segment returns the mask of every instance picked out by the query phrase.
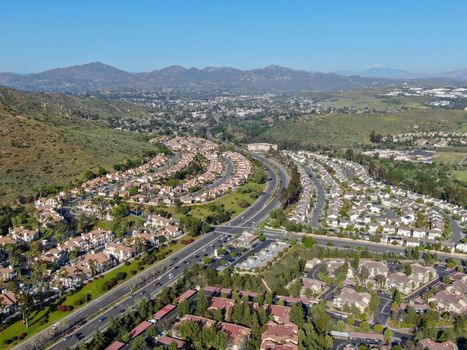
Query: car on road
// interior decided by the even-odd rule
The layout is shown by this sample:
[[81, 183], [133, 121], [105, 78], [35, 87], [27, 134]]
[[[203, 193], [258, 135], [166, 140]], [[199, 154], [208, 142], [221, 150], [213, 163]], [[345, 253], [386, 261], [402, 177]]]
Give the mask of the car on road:
[[107, 318], [106, 316], [102, 316], [99, 320], [100, 322], [104, 322]]
[[68, 335], [64, 336], [63, 341], [67, 341], [67, 340], [71, 338], [69, 337], [71, 336]]

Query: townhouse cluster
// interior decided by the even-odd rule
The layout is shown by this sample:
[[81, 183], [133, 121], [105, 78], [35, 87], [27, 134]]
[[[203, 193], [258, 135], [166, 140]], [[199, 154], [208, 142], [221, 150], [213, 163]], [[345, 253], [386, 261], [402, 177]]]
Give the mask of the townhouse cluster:
[[299, 159], [303, 164], [307, 164], [315, 171], [326, 190], [325, 195], [327, 204], [326, 214], [321, 224], [332, 230], [342, 232], [357, 233], [361, 239], [372, 240], [385, 243], [413, 247], [423, 246], [450, 252], [467, 252], [467, 245], [463, 242], [462, 227], [467, 220], [467, 213], [465, 209], [448, 202], [402, 189], [396, 186], [386, 185], [371, 178], [365, 168], [359, 164], [341, 159], [328, 157], [324, 155], [306, 152], [299, 152]]
[[[389, 265], [383, 261], [376, 261], [369, 259], [360, 260], [358, 268], [351, 267], [347, 260], [341, 259], [331, 259], [321, 260], [316, 258], [311, 261], [307, 262], [306, 268], [309, 270], [317, 269], [323, 271], [326, 278], [336, 278], [338, 274], [343, 274], [345, 287], [341, 289], [339, 293], [336, 293], [330, 304], [334, 309], [347, 312], [352, 310], [356, 310], [360, 313], [366, 312], [370, 306], [371, 296], [369, 289], [373, 289], [391, 296], [394, 290], [397, 290], [404, 295], [408, 296], [421, 289], [428, 284], [437, 281], [439, 276], [436, 270], [430, 266], [424, 266], [418, 263], [411, 263], [408, 269], [404, 270], [402, 265]], [[356, 291], [353, 287], [358, 283], [368, 289], [363, 291]]]
[[[159, 334], [155, 336], [153, 340], [156, 345], [167, 346], [174, 343], [177, 349], [191, 349], [190, 339], [184, 339], [180, 329], [184, 323], [193, 322], [202, 327], [214, 327], [227, 334], [227, 350], [241, 350], [252, 336], [252, 330], [245, 326], [237, 324], [231, 320], [231, 315], [235, 307], [246, 306], [253, 312], [262, 309], [267, 313], [268, 320], [261, 334], [260, 350], [280, 349], [299, 350], [299, 341], [298, 337], [299, 327], [291, 321], [291, 307], [296, 303], [303, 303], [300, 299], [283, 296], [275, 296], [270, 304], [260, 304], [259, 299], [264, 299], [264, 293], [255, 292], [246, 290], [235, 291], [229, 288], [214, 286], [204, 286], [203, 291], [208, 303], [207, 315], [200, 316], [189, 313], [178, 317], [177, 305], [183, 302], [187, 303], [189, 310], [193, 310], [196, 302], [200, 294], [199, 289], [188, 289], [176, 298], [176, 303], [165, 305], [153, 315], [151, 320], [142, 322], [130, 331], [130, 343], [137, 335], [148, 336], [144, 333], [151, 327], [155, 327]], [[121, 341], [115, 341], [106, 349], [111, 350], [124, 348], [128, 344]], [[221, 311], [222, 318], [215, 320], [208, 315]]]
[[438, 148], [460, 146], [467, 146], [467, 133], [457, 132], [450, 132], [436, 131], [434, 132], [422, 132], [404, 133], [400, 134], [383, 136], [382, 141], [384, 143], [391, 143], [424, 147]]
[[287, 243], [283, 242], [273, 242], [269, 245], [250, 256], [247, 259], [236, 265], [236, 269], [241, 273], [253, 273], [265, 268], [283, 253], [291, 246]]
[[463, 273], [457, 272], [450, 277], [452, 283], [447, 285], [443, 284], [439, 286], [437, 292], [428, 298], [428, 303], [434, 305], [436, 310], [441, 313], [447, 312], [453, 314], [464, 315], [467, 311], [467, 276]]
[[[260, 308], [266, 311], [269, 318], [261, 335], [260, 350], [275, 349], [279, 349], [298, 350], [298, 326], [291, 321], [291, 306], [296, 303], [301, 303], [301, 299], [280, 296], [276, 296], [271, 304], [260, 305], [258, 302], [259, 297], [264, 298], [264, 293], [248, 291], [237, 291], [239, 299], [234, 297], [234, 291], [229, 288], [225, 288], [214, 286], [206, 286], [203, 289], [208, 299], [208, 311], [213, 312], [220, 311], [223, 316], [221, 321], [216, 321], [210, 318], [187, 314], [180, 318], [173, 326], [169, 332], [171, 335], [172, 339], [182, 340], [179, 330], [182, 324], [189, 321], [195, 322], [203, 326], [211, 327], [216, 324], [220, 329], [228, 334], [228, 349], [235, 350], [242, 349], [251, 336], [251, 329], [247, 327], [224, 321], [222, 320], [230, 320], [233, 309], [240, 303], [247, 304], [250, 310], [254, 311]], [[178, 300], [188, 293], [196, 300], [196, 290], [186, 292], [179, 297]], [[281, 299], [284, 305], [277, 305]]]
[[391, 159], [397, 161], [404, 161], [417, 162], [431, 164], [433, 161], [434, 151], [415, 150], [409, 151], [405, 150], [387, 149], [377, 149], [373, 150], [362, 152], [362, 154], [367, 156], [384, 159]]

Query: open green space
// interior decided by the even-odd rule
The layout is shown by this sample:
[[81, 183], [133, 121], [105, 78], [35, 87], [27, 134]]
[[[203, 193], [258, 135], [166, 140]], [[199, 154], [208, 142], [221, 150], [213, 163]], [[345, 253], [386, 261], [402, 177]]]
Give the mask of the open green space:
[[277, 143], [294, 143], [299, 142], [326, 145], [347, 146], [358, 143], [370, 144], [369, 136], [372, 130], [383, 135], [419, 131], [459, 131], [467, 122], [467, 112], [452, 110], [433, 110], [411, 110], [399, 113], [369, 114], [341, 114], [321, 116], [311, 116], [307, 119], [297, 120], [288, 120], [275, 122], [273, 126], [263, 129], [261, 133], [255, 137], [254, 141], [269, 141]]
[[467, 183], [467, 170], [455, 170], [451, 172], [453, 173], [452, 174], [456, 179], [465, 183]]
[[461, 165], [461, 163], [466, 157], [467, 159], [467, 153], [465, 152], [437, 152], [434, 157], [434, 160], [439, 163], [445, 164], [446, 165], [450, 165], [454, 166]]
[[318, 98], [319, 103], [324, 107], [330, 107], [338, 109], [343, 108], [347, 108], [360, 109], [364, 108], [380, 110], [384, 109], [407, 108], [413, 108], [428, 109], [423, 103], [423, 99], [419, 98], [401, 97], [392, 97], [380, 95], [383, 91], [373, 89], [371, 90], [357, 90], [334, 93], [324, 94], [326, 97], [322, 100]]
[[[231, 212], [231, 218], [235, 217], [256, 201], [259, 196], [263, 191], [265, 187], [265, 183], [257, 183], [254, 179], [263, 175], [265, 176], [264, 170], [256, 164], [253, 169], [253, 173], [251, 179], [240, 187], [213, 201], [207, 203], [185, 206], [184, 207], [189, 209], [189, 215], [205, 221], [208, 216], [216, 215], [216, 207], [222, 206], [226, 212]], [[184, 215], [174, 207], [164, 207], [163, 209], [171, 213], [177, 219]]]

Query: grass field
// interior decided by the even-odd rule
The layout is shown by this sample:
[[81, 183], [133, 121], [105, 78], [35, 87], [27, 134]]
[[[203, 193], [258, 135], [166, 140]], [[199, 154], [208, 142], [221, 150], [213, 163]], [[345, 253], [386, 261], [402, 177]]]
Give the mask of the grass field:
[[141, 134], [118, 131], [107, 127], [108, 120], [125, 119], [130, 115], [144, 117], [144, 111], [135, 106], [122, 102], [92, 98], [83, 98], [54, 94], [44, 94], [19, 91], [0, 87], [0, 203], [12, 203], [19, 196], [29, 197], [51, 186], [68, 186], [72, 182], [81, 178], [85, 170], [96, 170], [102, 167], [110, 171], [113, 164], [141, 156], [144, 151], [157, 150], [157, 146], [148, 143]]
[[[217, 214], [210, 209], [210, 203], [220, 204], [224, 206], [225, 210], [232, 212], [232, 218], [236, 216], [246, 209], [238, 204], [242, 201], [246, 201], [250, 205], [255, 202], [257, 198], [252, 197], [252, 193], [260, 193], [265, 189], [265, 184], [259, 184], [251, 180], [235, 190], [215, 200], [208, 203], [192, 205], [187, 206], [190, 208], [189, 215], [204, 220], [209, 216]], [[175, 207], [163, 207], [162, 209], [172, 214], [175, 218], [179, 219], [183, 214], [178, 213]], [[255, 166], [253, 172], [256, 173], [264, 173], [264, 171], [261, 167]]]
[[465, 152], [437, 152], [434, 157], [434, 160], [439, 163], [445, 164], [446, 165], [455, 166], [460, 165], [461, 162], [467, 157], [467, 153]]
[[0, 202], [11, 202], [19, 195], [26, 196], [36, 193], [42, 188], [47, 185], [67, 186], [73, 181], [80, 179], [86, 170], [96, 170], [100, 167], [111, 170], [113, 164], [136, 157], [148, 150], [157, 150], [156, 146], [145, 141], [142, 137], [135, 134], [116, 131], [108, 128], [102, 127], [95, 123], [81, 120], [71, 121], [47, 121], [0, 115], [0, 147], [2, 151], [0, 155]]
[[393, 97], [377, 96], [378, 91], [372, 90], [358, 90], [356, 91], [349, 91], [338, 93], [332, 93], [330, 97], [323, 100], [319, 100], [319, 103], [325, 107], [344, 108], [344, 107], [358, 109], [364, 108], [375, 109], [392, 109], [404, 107], [409, 108], [413, 108], [426, 109], [427, 107], [416, 98]]
[[[28, 337], [41, 331], [59, 321], [72, 312], [85, 305], [77, 305], [77, 301], [84, 298], [88, 295], [88, 301], [96, 300], [106, 292], [103, 287], [109, 281], [116, 278], [117, 274], [122, 272], [126, 273], [126, 279], [119, 282], [121, 283], [136, 275], [132, 271], [138, 273], [149, 267], [150, 265], [140, 264], [140, 259], [135, 259], [128, 265], [123, 264], [104, 274], [102, 278], [98, 278], [89, 283], [75, 293], [67, 295], [59, 301], [59, 305], [70, 305], [74, 307], [74, 310], [70, 312], [63, 312], [59, 311], [54, 307], [44, 307], [41, 311], [33, 313], [29, 318], [29, 327], [27, 328], [23, 325], [22, 321], [17, 321], [5, 329], [0, 332], [0, 349], [8, 349], [16, 344], [16, 341], [6, 345], [5, 341], [16, 337], [21, 333], [27, 333]], [[157, 254], [159, 262], [165, 256], [173, 253], [186, 246], [179, 240], [161, 249]], [[193, 238], [190, 236], [183, 236], [187, 239]]]
[[312, 116], [305, 120], [289, 120], [277, 122], [271, 127], [262, 132], [256, 139], [278, 143], [285, 142], [296, 142], [313, 143], [325, 145], [348, 146], [357, 143], [370, 144], [369, 136], [372, 130], [383, 135], [424, 130], [460, 130], [467, 122], [467, 112], [451, 110], [431, 110], [412, 110], [400, 113], [370, 114], [347, 114], [319, 116]]
[[467, 170], [454, 170], [456, 171], [452, 171], [452, 175], [458, 180], [463, 182], [467, 184]]

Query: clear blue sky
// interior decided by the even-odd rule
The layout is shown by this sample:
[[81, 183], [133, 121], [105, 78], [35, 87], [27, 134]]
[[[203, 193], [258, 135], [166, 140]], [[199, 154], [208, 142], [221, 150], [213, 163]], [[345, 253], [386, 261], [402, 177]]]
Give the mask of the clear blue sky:
[[246, 69], [275, 64], [308, 70], [329, 71], [345, 69], [360, 70], [375, 65], [395, 67], [417, 72], [435, 72], [467, 68], [467, 1], [463, 0], [393, 0], [389, 1], [377, 0], [306, 1], [218, 0], [167, 1], [79, 0], [6, 0], [0, 2], [0, 71], [25, 72], [37, 72], [46, 69], [96, 61], [101, 61], [132, 72], [147, 71], [175, 64], [191, 67], [218, 66], [230, 66]]

